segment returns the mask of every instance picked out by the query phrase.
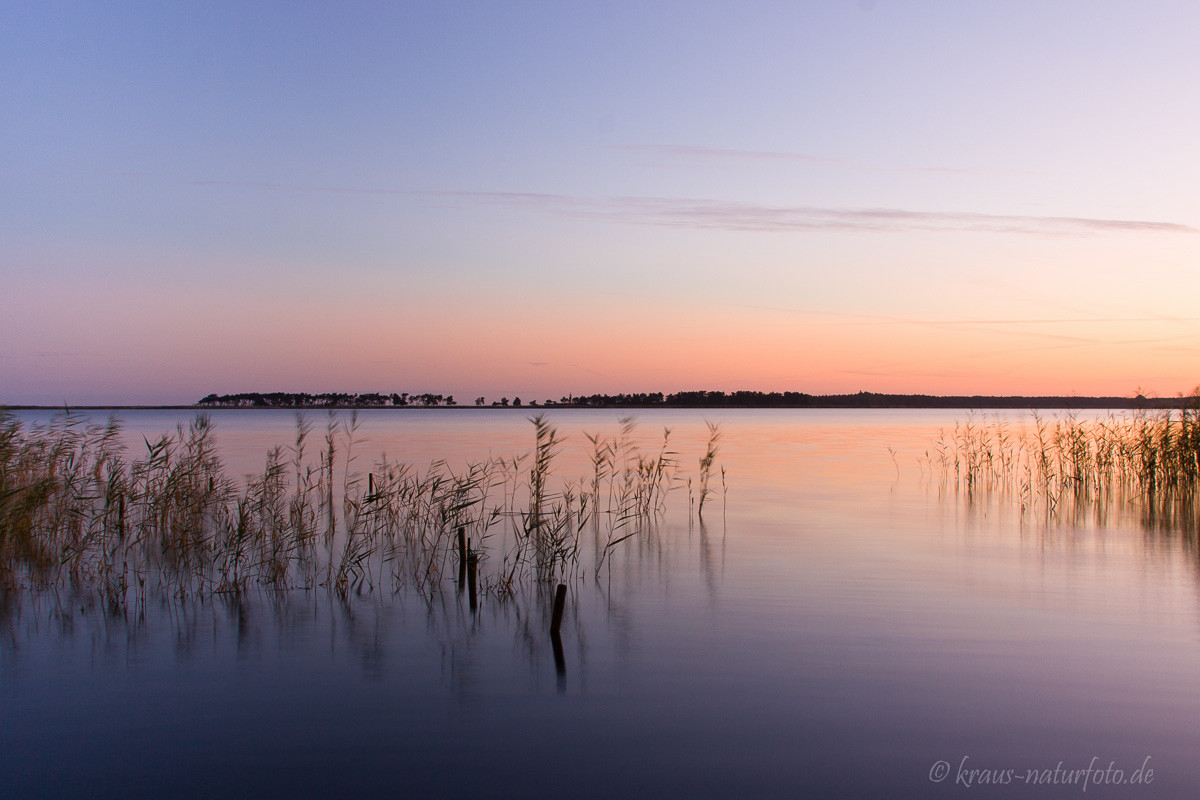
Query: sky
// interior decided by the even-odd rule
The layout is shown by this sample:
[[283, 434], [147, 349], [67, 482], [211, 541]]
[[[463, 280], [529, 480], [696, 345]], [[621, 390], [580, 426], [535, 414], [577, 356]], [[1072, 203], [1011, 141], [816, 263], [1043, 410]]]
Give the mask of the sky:
[[212, 392], [400, 392], [536, 399], [595, 393], [713, 390], [967, 394], [1174, 396], [1200, 384], [1200, 65], [1200, 5], [1192, 2], [832, 0], [821, 2], [58, 2], [6, 0], [0, 11], [0, 404], [191, 403]]

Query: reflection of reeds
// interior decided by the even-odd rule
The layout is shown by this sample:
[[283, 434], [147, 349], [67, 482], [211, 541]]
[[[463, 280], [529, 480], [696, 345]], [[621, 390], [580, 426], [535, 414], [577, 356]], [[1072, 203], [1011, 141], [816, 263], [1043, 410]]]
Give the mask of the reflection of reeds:
[[[235, 593], [253, 585], [285, 588], [325, 586], [339, 594], [408, 587], [428, 595], [457, 569], [456, 538], [460, 527], [471, 540], [471, 552], [494, 566], [482, 576], [483, 586], [500, 596], [511, 595], [521, 583], [560, 580], [578, 570], [581, 538], [590, 527], [596, 538], [596, 570], [622, 541], [652, 531], [678, 478], [668, 430], [654, 455], [644, 455], [633, 442], [633, 422], [626, 419], [613, 439], [593, 435], [593, 474], [588, 484], [556, 481], [552, 466], [563, 439], [544, 417], [534, 418], [535, 444], [532, 454], [471, 464], [458, 471], [439, 461], [423, 471], [382, 459], [365, 478], [354, 470], [357, 418], [341, 423], [331, 416], [314, 466], [307, 459], [311, 424], [298, 416], [294, 444], [268, 452], [263, 470], [238, 484], [224, 472], [209, 419], [203, 416], [154, 441], [146, 440], [142, 456], [126, 461], [117, 422], [94, 425], [68, 413], [28, 430], [12, 415], [0, 411], [0, 588], [83, 588], [93, 590], [114, 607], [145, 600], [148, 591], [165, 591], [182, 598], [192, 594]], [[706, 487], [715, 452], [715, 436], [702, 463], [701, 485]]]
[[1035, 415], [1031, 424], [1018, 432], [1000, 420], [985, 425], [973, 418], [956, 426], [952, 436], [941, 435], [933, 454], [927, 454], [932, 469], [970, 497], [988, 493], [1015, 494], [1026, 511], [1036, 510], [1047, 519], [1076, 518], [1087, 511], [1102, 517], [1110, 507], [1137, 506], [1146, 522], [1194, 531], [1200, 522], [1196, 501], [1200, 483], [1200, 417], [1195, 402], [1181, 410], [1084, 421], [1070, 415], [1052, 422]]

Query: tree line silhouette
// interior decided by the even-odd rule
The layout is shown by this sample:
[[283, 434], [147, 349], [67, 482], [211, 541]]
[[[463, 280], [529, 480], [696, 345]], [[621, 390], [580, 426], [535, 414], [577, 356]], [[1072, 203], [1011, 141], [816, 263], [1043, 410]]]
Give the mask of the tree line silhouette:
[[799, 392], [767, 392], [743, 390], [730, 392], [697, 390], [672, 393], [640, 393], [609, 395], [601, 394], [564, 397], [560, 404], [588, 407], [766, 408], [1054, 408], [1070, 409], [1145, 408], [1175, 408], [1186, 402], [1186, 398], [1148, 398], [1140, 394], [1133, 397], [1016, 396], [892, 394], [861, 391], [853, 394], [817, 395]]
[[420, 407], [455, 406], [456, 402], [452, 395], [395, 393], [339, 393], [335, 392], [315, 394], [301, 393], [274, 392], [268, 393], [210, 394], [199, 401], [196, 405], [207, 407], [245, 407], [300, 408], [320, 407], [339, 408], [403, 407], [413, 406]]
[[[577, 395], [568, 395], [556, 400], [522, 402], [518, 396], [510, 402], [508, 396], [489, 404], [493, 407], [550, 407], [554, 406], [600, 408], [955, 408], [1140, 409], [1174, 408], [1194, 404], [1194, 398], [1148, 398], [1140, 394], [1133, 397], [1025, 396], [890, 394], [861, 391], [853, 394], [817, 395], [799, 392], [723, 391], [696, 390], [665, 394], [661, 392]], [[271, 393], [210, 394], [196, 403], [203, 407], [312, 408], [445, 407], [458, 406], [452, 395], [395, 393], [324, 393], [316, 394], [275, 392]], [[487, 405], [486, 397], [479, 396], [473, 402], [478, 407]]]

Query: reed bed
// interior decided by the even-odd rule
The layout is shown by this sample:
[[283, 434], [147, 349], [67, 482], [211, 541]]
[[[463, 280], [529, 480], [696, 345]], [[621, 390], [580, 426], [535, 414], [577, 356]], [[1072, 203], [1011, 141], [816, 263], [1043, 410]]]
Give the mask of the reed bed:
[[[621, 543], [637, 536], [653, 536], [666, 510], [668, 493], [692, 480], [684, 475], [666, 429], [658, 449], [646, 454], [635, 442], [633, 420], [623, 420], [615, 436], [590, 435], [592, 475], [571, 482], [555, 475], [555, 461], [564, 440], [544, 416], [533, 417], [534, 444], [532, 452], [456, 467], [440, 460], [423, 469], [381, 459], [364, 473], [356, 464], [360, 447], [356, 414], [342, 420], [331, 414], [322, 436], [314, 437], [311, 421], [298, 415], [294, 441], [268, 451], [261, 473], [239, 481], [230, 477], [221, 463], [212, 423], [203, 415], [152, 442], [134, 459], [125, 452], [118, 421], [98, 425], [69, 412], [44, 425], [26, 427], [11, 414], [0, 411], [0, 590], [87, 590], [115, 610], [164, 592], [179, 597], [239, 592], [252, 586], [291, 590], [325, 587], [339, 594], [412, 589], [427, 596], [444, 588], [458, 572], [458, 531], [469, 541], [469, 556], [480, 565], [482, 590], [506, 599], [523, 587], [599, 572]], [[710, 425], [710, 445], [700, 464], [701, 499], [708, 495], [720, 430]], [[590, 535], [594, 557], [583, 560], [581, 543]]]
[[933, 472], [947, 485], [974, 499], [986, 496], [1005, 496], [1020, 502], [1022, 512], [1049, 521], [1093, 521], [1102, 525], [1112, 511], [1136, 511], [1147, 526], [1196, 533], [1200, 519], [1196, 502], [1200, 486], [1200, 414], [1195, 393], [1190, 403], [1182, 409], [1080, 420], [1072, 414], [1051, 421], [1035, 415], [1031, 423], [1016, 426], [999, 418], [989, 421], [972, 417], [956, 425], [952, 432], [942, 431], [933, 449], [925, 454]]

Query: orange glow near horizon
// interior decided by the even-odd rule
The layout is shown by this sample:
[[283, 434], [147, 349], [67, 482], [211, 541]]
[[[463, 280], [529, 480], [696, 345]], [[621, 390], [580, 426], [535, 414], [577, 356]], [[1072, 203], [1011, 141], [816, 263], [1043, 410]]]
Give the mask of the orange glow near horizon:
[[30, 3], [0, 25], [0, 64], [12, 79], [0, 138], [7, 198], [0, 233], [0, 404], [187, 403], [214, 391], [410, 391], [494, 398], [700, 389], [1013, 395], [1174, 395], [1200, 384], [1200, 219], [1194, 142], [1200, 111], [1190, 103], [1198, 6], [1141, 4], [1083, 16], [1028, 3], [999, 14], [987, 4], [774, 3], [743, 14], [696, 6], [682, 27], [670, 5], [642, 4], [614, 17], [574, 3], [461, 10], [385, 3], [348, 15], [329, 5], [305, 14], [208, 9], [214, 36], [187, 11], [165, 3], [158, 13], [62, 14]]
[[[47, 402], [191, 402], [211, 392], [274, 391], [402, 391], [452, 394], [463, 404], [478, 396], [553, 399], [569, 394], [706, 390], [800, 391], [815, 394], [872, 392], [974, 395], [1177, 395], [1196, 386], [1196, 341], [1188, 321], [1109, 322], [910, 320], [878, 316], [799, 313], [711, 301], [670, 304], [652, 298], [587, 296], [569, 303], [536, 293], [463, 291], [426, 287], [420, 294], [383, 291], [377, 297], [350, 290], [314, 305], [298, 293], [266, 298], [260, 289], [230, 295], [220, 286], [180, 294], [169, 287], [141, 287], [147, 310], [96, 329], [87, 352], [73, 352], [68, 332], [40, 341], [47, 355], [29, 365], [46, 376], [33, 384]], [[59, 300], [82, 308], [89, 286]]]
[[534, 325], [514, 322], [532, 309], [504, 307], [448, 318], [437, 309], [411, 309], [393, 316], [361, 313], [353, 322], [337, 308], [326, 317], [286, 326], [289, 310], [278, 308], [271, 338], [250, 348], [236, 348], [237, 339], [251, 331], [225, 333], [226, 353], [215, 359], [207, 348], [195, 347], [193, 373], [204, 381], [192, 393], [254, 391], [429, 391], [454, 394], [461, 404], [478, 395], [557, 399], [561, 395], [701, 389], [848, 393], [862, 390], [898, 393], [1010, 395], [1132, 395], [1137, 391], [1171, 396], [1194, 385], [1168, 347], [1156, 349], [1119, 341], [1132, 333], [1105, 331], [1104, 339], [1058, 342], [1049, 334], [999, 331], [983, 326], [915, 324], [867, 324], [794, 319], [742, 309], [720, 316], [646, 309], [574, 309], [574, 313], [542, 313]]

